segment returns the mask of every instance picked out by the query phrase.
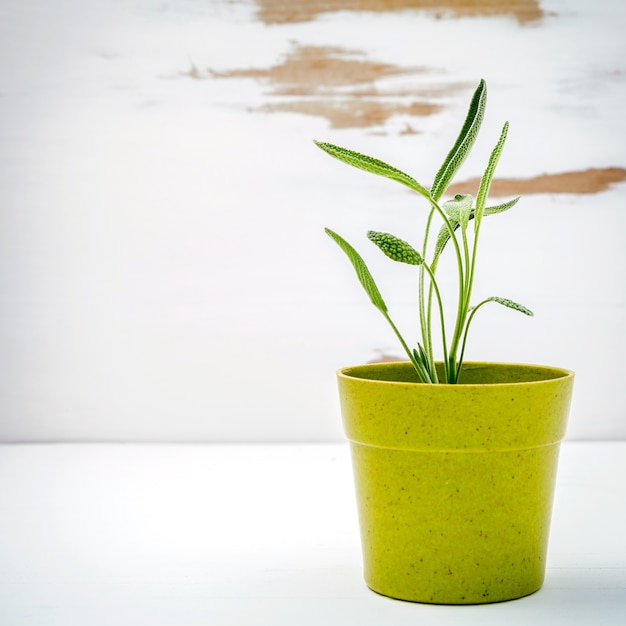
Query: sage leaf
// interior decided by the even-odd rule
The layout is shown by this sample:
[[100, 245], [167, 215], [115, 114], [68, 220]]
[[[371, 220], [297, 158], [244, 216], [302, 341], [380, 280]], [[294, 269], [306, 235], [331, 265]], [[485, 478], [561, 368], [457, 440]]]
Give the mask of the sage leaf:
[[528, 316], [534, 316], [533, 312], [524, 306], [511, 300], [506, 298], [499, 297], [493, 296], [495, 297], [490, 297], [484, 300], [481, 304], [489, 302], [495, 302], [506, 307], [520, 312]]
[[[448, 227], [444, 223], [441, 227], [436, 240], [431, 268], [434, 270], [437, 266], [438, 260], [451, 237]], [[455, 232], [461, 223], [451, 217], [449, 220], [450, 225]]]
[[[446, 225], [443, 225], [440, 229], [435, 244], [433, 261], [431, 265], [436, 267], [437, 261], [444, 249], [447, 243], [450, 239], [450, 233]], [[498, 214], [506, 211], [513, 207], [520, 200], [520, 196], [519, 196], [509, 201], [489, 207], [484, 207], [483, 217], [486, 216]], [[453, 218], [449, 220], [454, 231], [460, 226], [459, 222]], [[474, 219], [475, 213], [475, 209], [473, 207], [469, 216], [469, 220]], [[444, 203], [443, 207], [445, 207], [447, 203]]]
[[353, 247], [344, 239], [338, 234], [325, 227], [326, 234], [333, 239], [348, 257], [354, 268], [361, 284], [375, 307], [385, 315], [387, 312], [387, 307], [371, 274], [363, 259]]
[[442, 207], [451, 219], [458, 224], [460, 224], [464, 231], [466, 230], [470, 217], [472, 214], [472, 206], [473, 198], [471, 195], [457, 194], [454, 198], [445, 202]]
[[391, 234], [374, 231], [369, 231], [367, 234], [368, 239], [377, 245], [380, 250], [388, 257], [395, 261], [412, 265], [419, 265], [423, 263], [423, 259], [419, 253], [409, 244], [405, 241]]
[[[511, 208], [520, 200], [520, 196], [518, 196], [511, 200], [501, 204], [489, 207], [485, 207], [483, 212], [483, 216], [493, 215], [504, 212]], [[473, 212], [470, 218], [471, 219], [474, 217]]]
[[394, 180], [403, 184], [430, 200], [431, 198], [429, 192], [412, 177], [398, 169], [378, 159], [344, 148], [328, 143], [315, 141], [314, 143], [321, 149], [331, 156], [352, 166], [362, 170]]
[[495, 170], [497, 164], [503, 149], [506, 138], [508, 133], [509, 123], [505, 122], [499, 139], [490, 156], [487, 167], [482, 177], [476, 201], [475, 216], [475, 231], [479, 229], [483, 214], [485, 205]]
[[433, 199], [437, 202], [445, 192], [452, 179], [464, 161], [474, 144], [484, 117], [487, 95], [487, 88], [485, 82], [482, 78], [473, 95], [464, 123], [454, 144], [436, 175], [430, 192]]
[[446, 201], [442, 204], [442, 208], [448, 216], [449, 218], [458, 222], [459, 220], [459, 204], [454, 199]]

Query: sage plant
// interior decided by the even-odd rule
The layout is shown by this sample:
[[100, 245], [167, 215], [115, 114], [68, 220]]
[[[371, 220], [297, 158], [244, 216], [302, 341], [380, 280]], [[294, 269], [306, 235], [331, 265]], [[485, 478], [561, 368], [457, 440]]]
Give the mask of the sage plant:
[[[529, 309], [509, 299], [495, 296], [487, 298], [472, 307], [470, 301], [474, 281], [478, 242], [483, 218], [509, 209], [517, 203], [519, 197], [496, 206], [487, 206], [487, 198], [497, 163], [502, 152], [508, 131], [508, 121], [504, 124], [500, 137], [491, 154], [479, 185], [476, 198], [461, 193], [442, 203], [441, 199], [456, 173], [473, 147], [483, 120], [487, 95], [486, 82], [481, 80], [472, 97], [465, 121], [455, 142], [438, 171], [429, 191], [409, 175], [375, 158], [328, 143], [315, 141], [317, 146], [330, 155], [354, 167], [397, 181], [414, 191], [426, 200], [429, 209], [420, 252], [405, 240], [388, 233], [369, 231], [366, 236], [389, 258], [400, 263], [416, 266], [418, 273], [418, 303], [421, 338], [413, 348], [409, 345], [391, 318], [388, 308], [369, 269], [360, 254], [341, 236], [327, 227], [325, 231], [345, 253], [355, 269], [358, 279], [375, 307], [379, 310], [390, 325], [423, 383], [458, 383], [470, 327], [477, 311], [485, 304], [494, 302], [529, 316], [533, 315]], [[453, 328], [447, 328], [442, 296], [436, 275], [439, 259], [449, 243], [452, 247], [458, 270], [458, 292]], [[443, 357], [443, 380], [436, 370], [433, 341], [433, 306], [439, 319]], [[433, 226], [437, 217], [441, 223], [436, 236]]]

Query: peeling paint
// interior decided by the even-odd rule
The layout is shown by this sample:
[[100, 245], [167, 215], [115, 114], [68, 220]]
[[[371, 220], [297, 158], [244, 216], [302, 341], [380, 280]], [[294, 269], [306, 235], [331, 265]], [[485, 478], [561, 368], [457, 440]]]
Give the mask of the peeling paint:
[[[424, 115], [429, 115], [438, 111], [440, 107], [433, 104], [415, 102], [405, 105], [357, 98], [346, 100], [306, 100], [266, 105], [260, 110], [274, 112], [292, 112], [323, 117], [329, 121], [332, 128], [366, 127], [382, 125], [391, 117], [402, 114], [411, 116]], [[413, 127], [407, 124], [400, 134], [416, 134], [417, 132]]]
[[360, 52], [334, 47], [303, 46], [295, 48], [281, 63], [266, 69], [240, 69], [222, 72], [211, 72], [212, 76], [220, 78], [253, 78], [268, 81], [276, 86], [274, 93], [285, 95], [308, 95], [325, 92], [342, 87], [372, 82], [384, 78], [427, 71], [423, 68], [403, 68], [388, 64], [370, 61], [354, 57], [364, 56]]
[[409, 10], [426, 10], [434, 12], [439, 19], [450, 15], [454, 17], [495, 17], [510, 16], [522, 25], [536, 22], [542, 19], [545, 14], [537, 0], [517, 0], [504, 2], [477, 0], [332, 0], [303, 0], [292, 2], [281, 0], [256, 0], [258, 7], [258, 19], [266, 24], [280, 24], [311, 21], [323, 14], [332, 12], [349, 11], [386, 12]]
[[[608, 168], [592, 168], [582, 171], [575, 171], [551, 174], [543, 174], [535, 177], [523, 179], [514, 179], [500, 178], [493, 181], [489, 195], [496, 197], [549, 193], [554, 194], [570, 193], [575, 194], [595, 194], [606, 190], [612, 185], [626, 180], [626, 169], [618, 167], [610, 167]], [[447, 193], [451, 195], [458, 194], [476, 194], [480, 183], [480, 179], [476, 178], [467, 181], [456, 183], [448, 188]]]
[[[269, 86], [268, 97], [271, 101], [255, 110], [265, 112], [289, 112], [322, 117], [328, 120], [332, 128], [368, 127], [384, 125], [391, 117], [398, 115], [415, 117], [431, 115], [441, 110], [441, 105], [433, 101], [438, 97], [455, 92], [468, 86], [455, 84], [445, 87], [427, 87], [420, 89], [394, 85], [391, 79], [401, 76], [413, 76], [427, 74], [429, 70], [423, 67], [403, 67], [367, 60], [361, 52], [334, 47], [303, 46], [294, 48], [280, 63], [268, 68], [237, 69], [219, 72], [208, 70], [203, 77], [219, 78], [251, 78]], [[204, 75], [193, 65], [185, 75], [195, 79]], [[412, 134], [419, 132], [410, 124], [406, 124], [401, 134]]]

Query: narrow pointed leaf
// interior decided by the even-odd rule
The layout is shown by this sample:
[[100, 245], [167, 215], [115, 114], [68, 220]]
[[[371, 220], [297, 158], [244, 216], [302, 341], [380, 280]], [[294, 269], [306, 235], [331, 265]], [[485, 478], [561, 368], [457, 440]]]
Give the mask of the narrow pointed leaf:
[[423, 261], [421, 255], [409, 244], [405, 241], [391, 234], [373, 231], [367, 233], [368, 239], [377, 245], [380, 250], [387, 256], [393, 260], [411, 265], [420, 265]]
[[339, 235], [326, 227], [325, 232], [335, 241], [348, 257], [356, 272], [359, 280], [374, 306], [383, 313], [387, 313], [387, 307], [371, 274], [362, 258], [354, 248], [344, 239]]
[[[431, 267], [433, 270], [436, 268], [438, 260], [442, 253], [446, 245], [451, 238], [451, 235], [446, 225], [444, 223], [441, 227], [436, 240], [434, 251], [433, 259], [431, 263]], [[460, 224], [458, 221], [451, 218], [449, 221], [452, 228], [455, 232], [457, 230]]]
[[483, 301], [483, 303], [490, 302], [495, 302], [501, 305], [506, 307], [520, 312], [528, 316], [534, 316], [533, 312], [524, 306], [509, 299], [493, 296], [495, 297], [490, 297]]
[[497, 164], [503, 149], [506, 139], [508, 131], [509, 123], [505, 122], [499, 139], [490, 156], [487, 167], [482, 177], [476, 201], [475, 216], [475, 229], [478, 230], [481, 222], [487, 198], [495, 170]]
[[436, 175], [431, 190], [431, 195], [437, 202], [443, 194], [473, 146], [484, 117], [487, 94], [486, 81], [481, 80], [472, 97], [466, 118], [456, 141]]
[[427, 383], [435, 383], [436, 381], [430, 372], [428, 361], [424, 350], [422, 346], [418, 344], [419, 351], [416, 349], [413, 350], [413, 363], [422, 382]]
[[341, 161], [359, 169], [391, 179], [401, 183], [419, 193], [430, 200], [430, 193], [411, 176], [394, 167], [389, 165], [378, 159], [344, 148], [328, 143], [315, 141], [315, 144], [328, 154]]
[[[483, 216], [494, 215], [506, 211], [514, 206], [520, 200], [520, 196], [519, 196], [511, 200], [501, 204], [489, 207], [485, 207], [483, 212]], [[473, 213], [470, 219], [474, 217]]]

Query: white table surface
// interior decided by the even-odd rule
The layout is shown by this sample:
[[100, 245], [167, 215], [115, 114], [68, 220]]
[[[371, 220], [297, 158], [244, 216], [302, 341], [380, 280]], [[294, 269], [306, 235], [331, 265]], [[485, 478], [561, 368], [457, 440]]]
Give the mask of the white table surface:
[[560, 625], [610, 626], [626, 624], [626, 442], [598, 443], [570, 443], [563, 444], [554, 511], [546, 581], [542, 590], [526, 598], [508, 603], [461, 607], [422, 605], [392, 600], [370, 592], [362, 581], [360, 550], [348, 447], [344, 444], [277, 445], [202, 445], [66, 444], [0, 446], [0, 625], [5, 626], [196, 626], [294, 626], [325, 625], [391, 626], [407, 624], [461, 625]]

